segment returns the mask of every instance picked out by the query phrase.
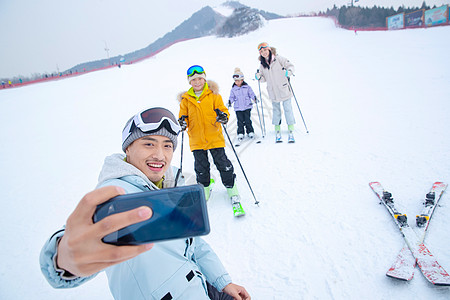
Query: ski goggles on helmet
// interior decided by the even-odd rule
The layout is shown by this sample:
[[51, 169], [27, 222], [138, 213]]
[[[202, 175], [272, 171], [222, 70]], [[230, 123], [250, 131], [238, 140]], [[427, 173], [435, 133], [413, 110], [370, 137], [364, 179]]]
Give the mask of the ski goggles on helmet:
[[177, 136], [181, 129], [177, 120], [173, 114], [169, 110], [159, 107], [151, 108], [144, 111], [135, 115], [131, 121], [124, 129], [122, 133], [122, 143], [132, 134], [136, 127], [140, 129], [142, 132], [147, 133], [157, 132], [159, 130], [163, 127], [173, 134]]
[[194, 65], [190, 67], [187, 71], [187, 76], [189, 77], [193, 75], [195, 73], [201, 74], [206, 72], [205, 71], [202, 66], [196, 65]]
[[261, 42], [258, 46], [258, 51], [262, 50], [261, 49], [269, 47], [268, 43], [264, 42], [262, 44]]

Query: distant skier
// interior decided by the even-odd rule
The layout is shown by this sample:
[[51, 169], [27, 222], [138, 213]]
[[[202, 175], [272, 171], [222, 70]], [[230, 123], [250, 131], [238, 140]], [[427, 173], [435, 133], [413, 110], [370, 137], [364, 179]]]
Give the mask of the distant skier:
[[259, 60], [261, 64], [255, 75], [256, 79], [262, 82], [267, 82], [267, 89], [273, 108], [272, 124], [275, 125], [276, 137], [276, 142], [282, 142], [281, 131], [281, 127], [282, 115], [280, 103], [283, 103], [284, 112], [289, 132], [289, 142], [295, 142], [293, 134], [295, 121], [291, 101], [293, 95], [289, 85], [288, 79], [292, 76], [295, 69], [293, 64], [287, 59], [281, 56], [276, 54], [276, 48], [270, 47], [268, 43], [264, 42], [258, 45], [258, 50], [260, 54]]
[[234, 83], [231, 90], [229, 100], [229, 106], [234, 105], [234, 109], [236, 113], [237, 121], [238, 125], [237, 130], [238, 145], [244, 137], [246, 131], [249, 138], [254, 139], [254, 130], [252, 125], [251, 116], [251, 111], [253, 103], [252, 101], [256, 98], [255, 94], [252, 89], [244, 80], [244, 75], [239, 68], [235, 68], [234, 73], [232, 77], [234, 79]]
[[[235, 177], [234, 168], [231, 162], [227, 157], [225, 151], [225, 140], [222, 130], [221, 124], [226, 124], [228, 121], [229, 112], [222, 100], [217, 83], [210, 80], [206, 81], [206, 74], [202, 66], [197, 65], [193, 65], [187, 71], [187, 78], [189, 83], [192, 87], [186, 92], [182, 92], [178, 96], [180, 104], [179, 120], [182, 130], [188, 129], [190, 148], [194, 156], [194, 166], [197, 182], [203, 185], [205, 189], [205, 195], [208, 200], [210, 193], [210, 165], [208, 157], [208, 150], [211, 154], [214, 162], [220, 174], [223, 185], [227, 188], [227, 192], [233, 204], [241, 202], [237, 187], [235, 183]], [[215, 113], [217, 108], [223, 113], [219, 116]]]

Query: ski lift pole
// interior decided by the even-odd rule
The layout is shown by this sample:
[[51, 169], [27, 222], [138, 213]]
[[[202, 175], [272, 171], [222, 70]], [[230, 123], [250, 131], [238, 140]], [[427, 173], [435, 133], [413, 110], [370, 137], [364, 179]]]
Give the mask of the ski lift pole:
[[304, 119], [298, 102], [295, 95], [294, 91], [290, 82], [290, 78], [288, 77], [287, 77], [288, 78], [288, 82], [293, 95], [298, 108], [304, 125], [306, 130], [306, 133], [309, 133], [309, 131], [306, 124]]
[[[249, 187], [255, 201], [255, 204], [258, 205], [259, 203], [259, 201], [257, 200], [252, 188], [247, 177], [243, 167], [238, 156], [236, 151], [234, 147], [230, 137], [227, 131], [227, 128], [225, 124], [222, 124], [222, 126], [229, 141], [232, 149], [236, 157], [241, 169]], [[223, 114], [227, 115], [219, 109], [215, 109], [216, 114], [219, 116]]]

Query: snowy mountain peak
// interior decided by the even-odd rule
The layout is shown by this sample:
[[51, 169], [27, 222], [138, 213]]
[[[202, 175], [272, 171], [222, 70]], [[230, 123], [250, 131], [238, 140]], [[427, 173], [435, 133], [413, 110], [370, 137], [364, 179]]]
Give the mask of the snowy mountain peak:
[[263, 26], [265, 21], [264, 17], [260, 14], [258, 10], [247, 7], [240, 7], [242, 8], [235, 9], [231, 15], [226, 19], [222, 26], [218, 28], [217, 33], [218, 36], [222, 36], [231, 37], [242, 35], [254, 31]]
[[128, 62], [136, 61], [149, 56], [172, 44], [177, 41], [214, 35], [222, 37], [232, 37], [247, 34], [264, 26], [265, 22], [272, 19], [283, 18], [283, 16], [249, 7], [241, 4], [237, 1], [227, 1], [221, 5], [213, 8], [209, 6], [205, 6], [179, 25], [173, 30], [146, 47], [142, 49], [123, 55], [95, 61], [82, 63], [75, 66], [64, 72], [83, 70], [89, 70], [102, 68], [111, 64], [118, 65], [121, 60]]
[[233, 13], [235, 9], [235, 8], [228, 5], [226, 4], [228, 3], [224, 3], [218, 6], [213, 7], [213, 10], [217, 13], [225, 17], [230, 17]]
[[216, 12], [226, 17], [225, 21], [218, 26], [216, 34], [221, 37], [232, 37], [246, 34], [263, 27], [267, 19], [268, 20], [282, 18], [282, 16], [246, 6], [237, 1], [227, 1], [220, 6], [213, 8]]

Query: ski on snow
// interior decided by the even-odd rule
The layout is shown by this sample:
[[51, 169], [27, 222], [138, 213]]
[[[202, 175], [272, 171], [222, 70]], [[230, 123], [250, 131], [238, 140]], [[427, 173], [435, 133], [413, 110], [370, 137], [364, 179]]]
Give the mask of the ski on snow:
[[416, 218], [416, 222], [420, 227], [420, 236], [407, 224], [407, 216], [399, 212], [396, 208], [391, 193], [385, 190], [379, 182], [371, 182], [369, 185], [390, 213], [404, 238], [406, 245], [400, 252], [395, 263], [389, 270], [386, 275], [397, 279], [408, 280], [412, 279], [416, 262], [427, 280], [436, 285], [450, 285], [450, 276], [437, 261], [424, 243], [425, 234], [432, 214], [443, 192], [445, 191], [447, 184], [440, 182], [434, 183], [432, 189], [427, 195], [422, 212]]
[[246, 215], [245, 214], [245, 212], [240, 202], [232, 202], [233, 213], [234, 217], [238, 217]]
[[[240, 202], [232, 199], [230, 199], [231, 201], [233, 212], [234, 217], [244, 216], [245, 214], [245, 212]], [[215, 184], [215, 180], [212, 178], [211, 177], [209, 186], [210, 188], [210, 194], [213, 190], [213, 188]]]
[[251, 138], [249, 137], [241, 139], [240, 140], [238, 139], [237, 138], [234, 144], [235, 147], [239, 147], [240, 146], [244, 143], [248, 142], [250, 143], [254, 141], [256, 141], [257, 144], [261, 143], [261, 139], [257, 139], [256, 137]]

